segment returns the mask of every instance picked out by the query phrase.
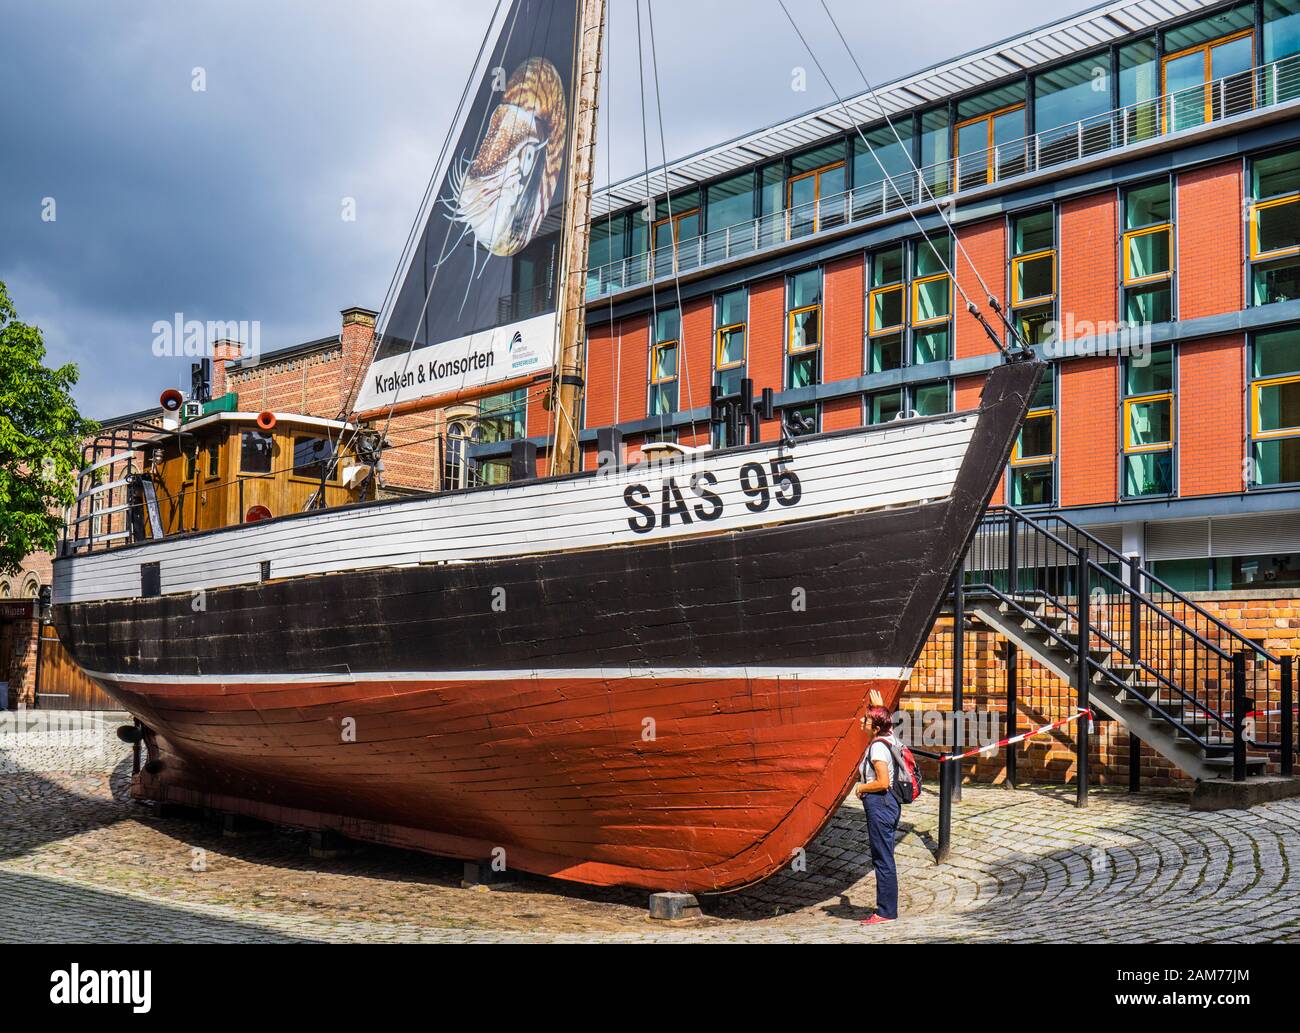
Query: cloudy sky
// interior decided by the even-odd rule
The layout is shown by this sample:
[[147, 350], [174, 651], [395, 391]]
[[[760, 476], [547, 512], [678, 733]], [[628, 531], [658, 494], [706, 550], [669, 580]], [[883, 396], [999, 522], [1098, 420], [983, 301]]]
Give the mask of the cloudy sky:
[[[148, 407], [163, 388], [188, 379], [188, 362], [153, 355], [153, 324], [182, 312], [188, 320], [259, 320], [266, 351], [338, 332], [340, 308], [380, 305], [493, 6], [491, 0], [117, 0], [0, 0], [0, 127], [0, 272], [24, 320], [44, 328], [52, 362], [76, 361], [83, 372], [77, 396], [86, 414], [101, 418]], [[811, 65], [806, 93], [792, 90], [792, 68], [810, 64], [776, 0], [641, 0], [653, 4], [667, 150], [673, 158], [828, 102], [834, 97]], [[827, 0], [869, 74], [879, 83], [1089, 6], [1087, 0], [931, 0], [919, 6], [874, 0]], [[609, 0], [613, 178], [643, 169], [635, 0]], [[855, 81], [851, 65], [814, 0], [786, 0], [837, 86], [846, 93]], [[656, 123], [652, 121], [651, 162], [660, 158]], [[355, 222], [342, 218], [347, 198], [355, 199]], [[608, 178], [601, 141], [601, 183]]]

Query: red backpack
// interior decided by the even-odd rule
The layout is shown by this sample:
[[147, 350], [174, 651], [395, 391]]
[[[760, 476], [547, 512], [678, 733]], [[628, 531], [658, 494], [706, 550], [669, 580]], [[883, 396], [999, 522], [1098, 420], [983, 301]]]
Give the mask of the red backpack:
[[892, 735], [878, 739], [890, 751], [893, 762], [893, 777], [890, 790], [901, 805], [908, 805], [921, 797], [922, 779], [920, 769], [912, 752], [908, 746], [896, 740]]

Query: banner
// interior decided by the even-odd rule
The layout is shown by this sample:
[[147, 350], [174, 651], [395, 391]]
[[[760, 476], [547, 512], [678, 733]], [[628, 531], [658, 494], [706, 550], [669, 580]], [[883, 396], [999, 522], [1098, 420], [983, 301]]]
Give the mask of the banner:
[[499, 27], [490, 56], [446, 164], [371, 367], [362, 386], [357, 409], [367, 411], [509, 380], [554, 366], [565, 186], [572, 121], [570, 106], [578, 6], [574, 0], [515, 0]]

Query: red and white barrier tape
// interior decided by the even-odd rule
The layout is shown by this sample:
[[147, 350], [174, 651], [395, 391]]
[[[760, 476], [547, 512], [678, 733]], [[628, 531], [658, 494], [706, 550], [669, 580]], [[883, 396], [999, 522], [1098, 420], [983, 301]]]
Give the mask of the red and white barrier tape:
[[1017, 744], [1033, 737], [1051, 732], [1068, 725], [1085, 716], [1090, 720], [1090, 731], [1094, 713], [1089, 709], [1081, 708], [1078, 713], [1069, 717], [994, 743], [959, 754], [948, 754], [941, 757], [940, 762], [958, 761], [981, 755], [988, 754], [1009, 746]]

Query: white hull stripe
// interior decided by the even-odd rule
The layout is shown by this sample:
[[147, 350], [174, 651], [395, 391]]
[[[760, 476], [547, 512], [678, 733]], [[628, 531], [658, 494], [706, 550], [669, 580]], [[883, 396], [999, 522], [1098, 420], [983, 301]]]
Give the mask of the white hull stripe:
[[539, 670], [535, 669], [417, 672], [379, 672], [200, 675], [169, 675], [115, 674], [87, 671], [87, 676], [100, 681], [124, 684], [210, 684], [253, 685], [412, 682], [476, 682], [536, 680], [730, 680], [739, 679], [762, 680], [788, 679], [804, 681], [903, 681], [911, 676], [911, 668], [889, 667], [784, 668], [780, 667], [708, 667], [704, 668], [599, 668]]

